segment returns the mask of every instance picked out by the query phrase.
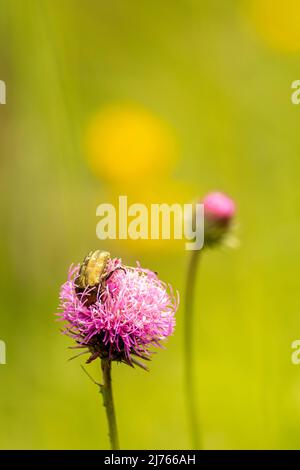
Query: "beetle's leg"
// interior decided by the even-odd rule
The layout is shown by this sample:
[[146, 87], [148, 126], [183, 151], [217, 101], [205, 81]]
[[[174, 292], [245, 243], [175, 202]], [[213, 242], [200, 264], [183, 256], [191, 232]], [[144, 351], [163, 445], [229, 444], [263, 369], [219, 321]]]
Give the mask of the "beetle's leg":
[[126, 269], [124, 267], [120, 266], [119, 266], [115, 268], [107, 274], [105, 276], [104, 274], [104, 279], [105, 281], [109, 279], [114, 272], [120, 269], [124, 271], [126, 274]]

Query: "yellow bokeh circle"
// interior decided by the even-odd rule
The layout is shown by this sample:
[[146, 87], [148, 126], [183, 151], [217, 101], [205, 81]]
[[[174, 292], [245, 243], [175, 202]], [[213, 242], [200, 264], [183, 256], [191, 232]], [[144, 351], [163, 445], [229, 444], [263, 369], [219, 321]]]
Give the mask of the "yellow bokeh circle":
[[295, 52], [300, 51], [300, 0], [251, 0], [251, 16], [259, 33], [269, 45], [283, 52]]
[[165, 122], [145, 109], [134, 105], [112, 105], [103, 109], [91, 119], [87, 129], [85, 142], [87, 158], [92, 171], [102, 179], [106, 179], [111, 183], [131, 183], [167, 175], [172, 171], [176, 158], [176, 140], [172, 131]]

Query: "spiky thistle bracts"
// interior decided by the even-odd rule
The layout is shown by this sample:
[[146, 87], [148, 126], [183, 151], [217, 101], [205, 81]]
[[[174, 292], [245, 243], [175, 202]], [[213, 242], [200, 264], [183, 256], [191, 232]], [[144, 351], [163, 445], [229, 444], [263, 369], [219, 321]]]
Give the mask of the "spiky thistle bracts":
[[62, 285], [60, 293], [60, 309], [59, 318], [65, 322], [63, 332], [73, 338], [76, 342], [78, 347], [87, 347], [92, 355], [88, 358], [89, 362], [98, 357], [105, 357], [131, 365], [135, 364], [145, 367], [138, 361], [137, 357], [147, 360], [151, 355], [152, 346], [157, 347], [161, 346], [161, 342], [173, 333], [175, 325], [175, 314], [177, 310], [179, 301], [178, 293], [174, 294], [171, 287], [160, 280], [156, 273], [146, 269], [142, 269], [138, 263], [136, 267], [130, 267], [123, 265], [120, 259], [114, 258], [109, 261], [107, 281], [98, 288], [95, 302], [91, 304], [87, 301], [91, 289], [87, 287], [84, 292], [78, 294], [76, 281], [80, 269], [80, 265], [70, 268], [67, 282]]

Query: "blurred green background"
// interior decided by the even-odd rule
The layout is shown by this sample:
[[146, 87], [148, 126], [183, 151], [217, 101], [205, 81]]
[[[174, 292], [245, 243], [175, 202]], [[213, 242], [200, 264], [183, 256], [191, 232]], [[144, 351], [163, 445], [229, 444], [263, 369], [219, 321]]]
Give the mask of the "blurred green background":
[[[299, 107], [291, 104], [291, 82], [300, 78], [299, 1], [231, 0], [142, 1], [100, 0], [0, 0], [0, 78], [7, 84], [7, 105], [0, 105], [1, 178], [1, 301], [0, 338], [7, 343], [7, 364], [0, 366], [0, 448], [16, 449], [75, 449], [108, 448], [107, 428], [100, 394], [80, 369], [81, 359], [69, 362], [71, 340], [61, 335], [53, 313], [57, 311], [59, 288], [71, 263], [80, 261], [88, 250], [102, 246], [131, 265], [138, 259], [143, 266], [156, 270], [182, 294], [188, 253], [172, 242], [153, 243], [101, 242], [95, 236], [97, 204], [114, 201], [118, 194], [128, 194], [134, 202], [176, 201], [182, 203], [213, 189], [225, 190], [238, 204], [238, 235], [242, 243], [238, 250], [215, 250], [205, 255], [197, 283], [197, 319], [194, 332], [199, 413], [204, 445], [207, 449], [300, 448], [300, 367], [291, 364], [291, 342], [300, 337], [299, 263], [300, 198], [299, 175], [300, 170]], [[176, 334], [168, 341], [167, 348], [153, 357], [150, 374], [118, 364], [112, 372], [122, 448], [171, 449], [190, 448], [183, 396], [183, 307], [178, 310]], [[137, 134], [137, 142], [124, 144], [124, 154], [113, 146], [128, 123], [128, 140]], [[139, 138], [139, 123], [154, 149], [149, 157], [147, 139]], [[96, 379], [100, 379], [99, 365], [94, 363], [88, 369]], [[133, 108], [133, 121], [125, 119]], [[93, 119], [99, 112], [98, 125]]]

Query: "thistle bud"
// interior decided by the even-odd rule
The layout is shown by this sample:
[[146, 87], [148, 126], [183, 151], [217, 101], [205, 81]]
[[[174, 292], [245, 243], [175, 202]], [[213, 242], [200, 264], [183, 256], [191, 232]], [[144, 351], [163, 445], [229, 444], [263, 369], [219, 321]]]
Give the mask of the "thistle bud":
[[220, 192], [213, 192], [206, 195], [202, 201], [204, 205], [204, 224], [205, 246], [213, 246], [223, 241], [224, 237], [228, 234], [236, 209], [234, 201], [226, 195]]

